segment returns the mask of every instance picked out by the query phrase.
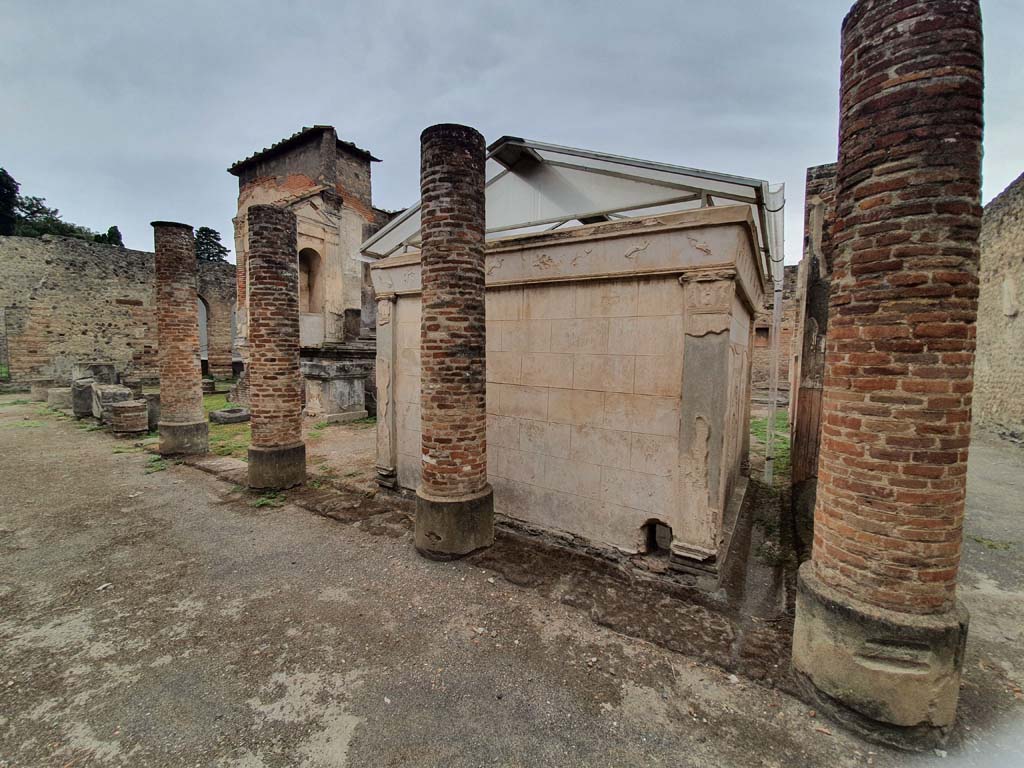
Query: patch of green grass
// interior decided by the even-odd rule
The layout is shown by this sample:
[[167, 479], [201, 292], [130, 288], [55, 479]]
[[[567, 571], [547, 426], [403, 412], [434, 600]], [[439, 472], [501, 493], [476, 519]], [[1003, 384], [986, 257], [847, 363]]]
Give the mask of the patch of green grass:
[[227, 393], [217, 393], [203, 396], [204, 412], [208, 415], [210, 411], [234, 407], [240, 407], [239, 405], [229, 401]]
[[279, 492], [274, 491], [265, 493], [249, 504], [254, 508], [275, 507], [281, 507], [284, 503], [284, 496]]
[[1013, 549], [1017, 542], [1010, 541], [1003, 541], [990, 539], [978, 536], [971, 535], [967, 538], [993, 551], [1007, 551]]
[[351, 425], [362, 428], [366, 428], [370, 427], [375, 426], [377, 422], [376, 417], [369, 416], [365, 418], [359, 419], [352, 422], [351, 421]]
[[314, 477], [307, 480], [305, 484], [307, 487], [318, 490], [324, 486], [324, 480], [320, 478]]
[[134, 453], [138, 453], [140, 449], [133, 446], [118, 446], [113, 449], [112, 453], [116, 455]]
[[16, 399], [4, 402], [0, 402], [0, 407], [16, 406], [30, 404], [32, 401], [28, 399]]
[[169, 466], [168, 462], [160, 456], [152, 456], [149, 460], [144, 470], [144, 474], [150, 474], [166, 470]]
[[21, 429], [34, 428], [43, 426], [43, 422], [35, 420], [23, 420], [14, 422], [4, 425], [6, 428], [15, 429]]
[[[789, 426], [788, 421], [788, 412], [783, 409], [777, 409], [775, 415], [775, 425], [773, 454], [775, 458], [774, 467], [775, 473], [779, 475], [788, 475], [791, 464]], [[767, 444], [768, 436], [768, 416], [751, 419], [750, 426], [750, 435], [763, 445]]]
[[209, 450], [216, 455], [245, 459], [248, 454], [248, 450], [251, 440], [251, 425], [247, 422], [232, 424], [209, 424]]
[[325, 421], [320, 421], [314, 424], [314, 429], [322, 430], [330, 426], [331, 422], [324, 420]]

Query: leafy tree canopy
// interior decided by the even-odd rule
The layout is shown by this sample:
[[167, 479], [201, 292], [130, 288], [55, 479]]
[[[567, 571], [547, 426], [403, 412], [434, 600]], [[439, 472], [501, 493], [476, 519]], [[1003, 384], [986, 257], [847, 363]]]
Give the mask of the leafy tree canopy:
[[226, 261], [228, 250], [221, 242], [221, 236], [219, 232], [211, 228], [203, 226], [197, 229], [195, 237], [195, 246], [197, 259], [203, 261]]
[[85, 227], [64, 221], [61, 217], [58, 209], [47, 206], [44, 197], [20, 195], [20, 185], [4, 170], [0, 168], [0, 235], [13, 235], [25, 237], [40, 237], [47, 234], [79, 238], [101, 243], [123, 246], [121, 234], [116, 226], [109, 228], [106, 234], [99, 234]]

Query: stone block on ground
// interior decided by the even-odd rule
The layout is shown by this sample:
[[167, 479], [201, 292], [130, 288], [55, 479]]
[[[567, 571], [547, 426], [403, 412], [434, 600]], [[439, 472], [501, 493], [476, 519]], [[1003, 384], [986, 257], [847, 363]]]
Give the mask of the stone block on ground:
[[116, 384], [98, 384], [94, 382], [92, 386], [92, 416], [104, 423], [110, 423], [111, 417], [110, 406], [114, 403], [127, 401], [133, 399], [133, 395], [130, 389]]
[[58, 388], [52, 388], [47, 391], [47, 396], [46, 401], [48, 406], [54, 409], [67, 410], [72, 408], [72, 387], [60, 387]]
[[100, 362], [94, 361], [90, 362], [76, 363], [72, 369], [72, 379], [75, 380], [85, 378], [91, 378], [96, 382], [102, 384], [117, 384], [117, 373], [115, 364], [111, 362]]
[[250, 420], [250, 413], [248, 409], [241, 407], [235, 407], [211, 411], [209, 415], [210, 422], [217, 424], [229, 424], [246, 422]]
[[72, 391], [72, 410], [76, 419], [88, 418], [92, 416], [93, 395], [92, 388], [94, 381], [92, 378], [81, 378], [73, 381], [71, 389]]

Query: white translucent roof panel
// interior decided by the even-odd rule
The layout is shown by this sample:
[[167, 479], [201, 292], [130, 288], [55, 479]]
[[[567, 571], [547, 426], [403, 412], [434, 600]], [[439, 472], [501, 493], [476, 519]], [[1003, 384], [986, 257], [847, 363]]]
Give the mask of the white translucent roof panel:
[[[505, 136], [489, 147], [486, 171], [486, 230], [488, 239], [551, 229], [570, 222], [586, 223], [685, 210], [711, 205], [750, 204], [768, 273], [781, 280], [783, 253], [781, 209], [785, 199], [781, 186], [770, 190], [766, 181], [635, 159]], [[373, 260], [419, 246], [419, 203], [403, 212], [361, 246], [364, 257]]]

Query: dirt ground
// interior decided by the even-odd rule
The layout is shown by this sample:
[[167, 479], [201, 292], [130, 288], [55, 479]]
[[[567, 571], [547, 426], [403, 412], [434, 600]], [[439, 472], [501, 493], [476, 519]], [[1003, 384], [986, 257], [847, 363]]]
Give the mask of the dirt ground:
[[[787, 682], [787, 618], [686, 587], [664, 590], [611, 565], [533, 546], [529, 538], [503, 532], [493, 551], [451, 565], [424, 561], [412, 550], [407, 503], [372, 495], [372, 429], [356, 426], [324, 428], [312, 438], [311, 465], [325, 455], [326, 480], [292, 494], [254, 496], [230, 480], [241, 478], [237, 459], [215, 458], [200, 468], [161, 461], [128, 443], [5, 395], [0, 398], [0, 766], [538, 766], [899, 766], [916, 764], [1021, 765], [1024, 578], [1024, 450], [981, 435], [973, 447], [961, 595], [972, 614], [958, 738], [945, 754], [914, 758], [860, 742], [793, 697]], [[747, 578], [772, 578], [772, 569], [755, 568]]]

